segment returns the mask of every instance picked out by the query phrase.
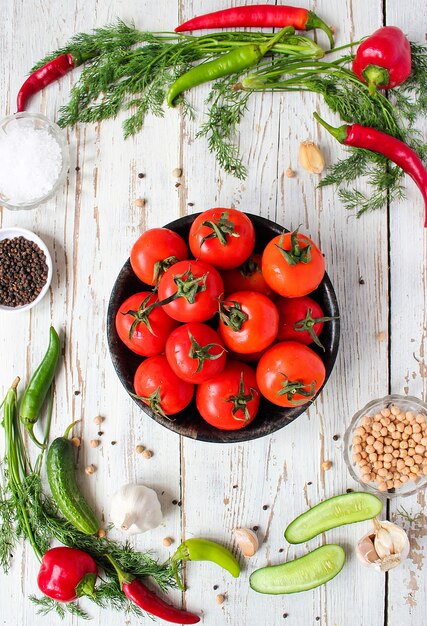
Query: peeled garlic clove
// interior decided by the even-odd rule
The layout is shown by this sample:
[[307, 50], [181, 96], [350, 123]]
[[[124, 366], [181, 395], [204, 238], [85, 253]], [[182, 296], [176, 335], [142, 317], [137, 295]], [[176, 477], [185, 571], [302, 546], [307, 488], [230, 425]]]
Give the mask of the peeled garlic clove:
[[325, 164], [324, 158], [322, 153], [319, 148], [314, 142], [307, 140], [300, 145], [299, 154], [299, 161], [303, 168], [311, 173], [320, 174], [324, 170]]
[[234, 536], [239, 547], [243, 555], [247, 557], [250, 557], [254, 555], [258, 549], [259, 545], [258, 539], [255, 533], [251, 529], [245, 528], [234, 528], [233, 531]]

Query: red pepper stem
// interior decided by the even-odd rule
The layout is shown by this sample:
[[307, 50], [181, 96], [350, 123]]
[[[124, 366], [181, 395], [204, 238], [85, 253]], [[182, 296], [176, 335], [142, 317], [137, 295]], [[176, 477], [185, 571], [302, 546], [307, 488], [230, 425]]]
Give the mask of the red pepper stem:
[[123, 585], [131, 583], [135, 577], [123, 571], [120, 567], [115, 559], [110, 555], [106, 554], [106, 558], [110, 561], [118, 577], [120, 588], [122, 589]]
[[295, 28], [291, 26], [287, 26], [282, 29], [267, 43], [259, 46], [261, 52], [263, 56], [276, 44], [281, 40], [283, 36], [287, 35], [291, 35], [295, 33]]
[[347, 136], [347, 131], [348, 127], [347, 125], [343, 125], [339, 127], [334, 127], [330, 125], [324, 120], [314, 111], [313, 115], [316, 120], [333, 136], [341, 143], [345, 143]]
[[390, 80], [390, 74], [387, 69], [377, 65], [370, 64], [364, 69], [362, 73], [368, 85], [369, 94], [374, 97], [377, 92], [377, 87], [388, 84]]
[[334, 47], [334, 41], [332, 31], [330, 27], [314, 13], [311, 11], [309, 11], [307, 20], [305, 28], [308, 30], [319, 28], [325, 32], [329, 40], [330, 48], [333, 49]]

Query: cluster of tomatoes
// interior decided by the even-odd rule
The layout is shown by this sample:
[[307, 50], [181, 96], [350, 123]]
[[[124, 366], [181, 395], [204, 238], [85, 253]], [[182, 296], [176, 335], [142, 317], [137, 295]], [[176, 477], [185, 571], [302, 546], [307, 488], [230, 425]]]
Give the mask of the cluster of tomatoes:
[[116, 329], [121, 340], [134, 352], [145, 357], [136, 371], [134, 379], [135, 394], [156, 413], [165, 416], [173, 415], [185, 409], [195, 394], [197, 407], [202, 418], [215, 427], [226, 430], [235, 430], [248, 425], [255, 417], [259, 407], [261, 394], [277, 406], [290, 407], [308, 402], [324, 383], [325, 369], [322, 359], [308, 346], [313, 342], [322, 347], [319, 337], [324, 323], [332, 319], [324, 315], [319, 305], [307, 295], [319, 286], [325, 271], [323, 255], [312, 240], [296, 231], [274, 237], [260, 254], [254, 253], [255, 235], [253, 224], [246, 214], [234, 209], [213, 208], [198, 215], [192, 223], [187, 244], [177, 232], [164, 228], [154, 228], [143, 233], [133, 246], [130, 257], [132, 268], [139, 279], [154, 289], [136, 293], [121, 304], [116, 316]]

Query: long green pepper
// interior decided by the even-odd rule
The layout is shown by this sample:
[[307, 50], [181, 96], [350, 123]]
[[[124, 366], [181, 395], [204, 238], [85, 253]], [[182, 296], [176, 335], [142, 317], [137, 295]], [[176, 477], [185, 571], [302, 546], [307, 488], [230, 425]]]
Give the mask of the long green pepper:
[[286, 34], [293, 34], [295, 31], [293, 27], [285, 27], [274, 37], [267, 44], [257, 44], [253, 43], [238, 47], [209, 62], [202, 63], [194, 67], [179, 77], [169, 88], [166, 99], [169, 106], [174, 107], [174, 101], [182, 92], [204, 83], [213, 81], [222, 77], [234, 74], [238, 74], [247, 69], [256, 65], [273, 46]]
[[43, 449], [44, 445], [37, 440], [34, 434], [33, 429], [40, 416], [40, 412], [48, 392], [52, 384], [58, 362], [60, 351], [60, 344], [58, 334], [54, 328], [50, 327], [49, 343], [47, 351], [41, 362], [31, 378], [25, 391], [21, 404], [19, 417], [27, 432], [32, 441], [38, 446]]

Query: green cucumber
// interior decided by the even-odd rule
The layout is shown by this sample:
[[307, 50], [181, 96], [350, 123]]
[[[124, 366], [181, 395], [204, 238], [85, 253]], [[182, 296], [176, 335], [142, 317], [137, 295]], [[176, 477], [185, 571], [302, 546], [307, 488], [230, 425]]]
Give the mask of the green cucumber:
[[74, 469], [74, 446], [68, 438], [66, 436], [55, 439], [52, 443], [49, 448], [46, 461], [48, 482], [55, 502], [63, 515], [76, 529], [83, 533], [89, 535], [94, 534], [99, 530], [100, 525], [94, 512], [83, 496], [80, 492], [76, 481]]
[[318, 504], [302, 514], [289, 524], [284, 533], [286, 539], [289, 543], [294, 544], [305, 542], [322, 533], [336, 527], [348, 524], [367, 520], [376, 517], [381, 513], [383, 505], [380, 499], [373, 495], [365, 492], [352, 492], [350, 493], [341, 495], [330, 498]]
[[322, 585], [336, 576], [342, 570], [345, 560], [345, 552], [341, 546], [334, 544], [327, 544], [316, 549], [300, 558], [278, 565], [261, 568], [253, 572], [250, 577], [250, 585], [252, 589], [260, 593], [269, 594], [288, 594], [306, 591]]

